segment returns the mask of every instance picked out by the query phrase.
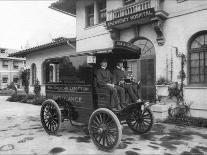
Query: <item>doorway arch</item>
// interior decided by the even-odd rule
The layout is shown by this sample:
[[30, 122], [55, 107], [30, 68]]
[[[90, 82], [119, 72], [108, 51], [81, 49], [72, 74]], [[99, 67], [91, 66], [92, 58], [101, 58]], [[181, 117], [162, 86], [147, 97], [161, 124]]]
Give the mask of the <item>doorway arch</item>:
[[139, 37], [129, 41], [132, 43], [137, 46], [141, 49], [141, 52], [140, 59], [137, 60], [137, 80], [140, 81], [141, 81], [141, 97], [146, 100], [150, 100], [151, 101], [155, 99], [156, 95], [155, 81], [156, 79], [156, 59], [155, 48], [152, 42], [148, 39], [144, 37]]

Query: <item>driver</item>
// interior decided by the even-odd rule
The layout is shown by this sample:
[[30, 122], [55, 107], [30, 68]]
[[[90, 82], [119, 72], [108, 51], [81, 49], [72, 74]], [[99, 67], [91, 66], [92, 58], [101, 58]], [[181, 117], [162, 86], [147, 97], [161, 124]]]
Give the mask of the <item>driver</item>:
[[133, 103], [137, 103], [141, 101], [134, 92], [133, 89], [133, 88], [132, 84], [127, 83], [123, 80], [127, 79], [127, 75], [125, 71], [123, 66], [123, 62], [122, 61], [118, 61], [120, 62], [117, 62], [116, 66], [113, 72], [113, 78], [114, 78], [113, 80], [116, 85], [123, 87], [128, 94]]
[[[99, 87], [102, 87], [107, 89], [110, 90], [111, 94], [114, 99], [115, 104], [117, 109], [120, 110], [121, 110], [121, 106], [120, 105], [126, 104], [124, 103], [125, 101], [125, 92], [123, 88], [117, 85], [114, 85], [112, 82], [112, 76], [110, 72], [107, 68], [107, 62], [104, 58], [104, 60], [102, 60], [100, 64], [101, 68], [98, 70], [97, 71], [97, 83]], [[119, 103], [119, 98], [120, 96], [120, 101]], [[119, 93], [119, 97], [118, 96]]]

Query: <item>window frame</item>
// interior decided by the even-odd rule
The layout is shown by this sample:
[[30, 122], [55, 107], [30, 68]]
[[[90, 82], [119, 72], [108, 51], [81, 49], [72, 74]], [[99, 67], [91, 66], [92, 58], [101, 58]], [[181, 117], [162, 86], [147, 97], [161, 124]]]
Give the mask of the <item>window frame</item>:
[[[19, 77], [17, 76], [13, 76], [13, 82], [16, 84], [20, 83], [19, 82]], [[15, 81], [16, 80], [18, 81]]]
[[[99, 1], [97, 4], [98, 10], [97, 9], [98, 15], [98, 24], [106, 22], [106, 15], [107, 11], [106, 4], [106, 0], [101, 0], [103, 1]], [[101, 14], [104, 13], [105, 15], [105, 19], [101, 20]], [[103, 5], [105, 5], [105, 7], [103, 8], [100, 7]]]
[[[19, 67], [19, 65], [18, 61], [13, 61], [13, 67], [14, 69], [18, 69]], [[15, 65], [16, 64], [18, 65]]]
[[[8, 83], [8, 79], [9, 81], [8, 76], [8, 75], [5, 76], [4, 74], [2, 77], [2, 83]], [[4, 81], [5, 77], [7, 79], [6, 82]]]
[[[85, 24], [86, 26], [87, 27], [91, 27], [95, 25], [95, 19], [94, 21], [95, 15], [94, 3], [85, 7], [85, 13], [86, 17], [85, 15], [86, 22]], [[91, 16], [93, 18], [93, 22], [94, 23], [90, 24], [90, 20]], [[92, 9], [93, 7], [93, 13], [89, 13], [91, 12], [88, 10]]]
[[[191, 86], [207, 86], [207, 46], [207, 42], [204, 41], [207, 39], [207, 31], [202, 31], [197, 33], [192, 36], [188, 43], [188, 84]], [[193, 43], [197, 42], [198, 40], [197, 39], [201, 37], [201, 39], [203, 35], [204, 36], [204, 40], [203, 44], [198, 43], [201, 45], [201, 46], [197, 48], [192, 48]], [[191, 55], [194, 53], [198, 53], [198, 59], [192, 59]], [[196, 61], [197, 60], [198, 62], [198, 66], [192, 67], [192, 61]], [[198, 76], [198, 82], [192, 81], [192, 76]], [[192, 71], [192, 69], [195, 69], [196, 71], [196, 67], [198, 69], [198, 73], [197, 74], [193, 74]], [[202, 67], [203, 67], [203, 71], [202, 71]], [[202, 77], [203, 75], [203, 79], [202, 81]], [[203, 64], [200, 63], [202, 62]], [[202, 72], [203, 72], [203, 74], [201, 73]], [[201, 56], [202, 54], [202, 58]]]
[[[8, 68], [9, 64], [8, 65], [9, 61], [7, 60], [3, 60], [2, 65], [3, 68]], [[8, 64], [5, 64], [6, 63]]]

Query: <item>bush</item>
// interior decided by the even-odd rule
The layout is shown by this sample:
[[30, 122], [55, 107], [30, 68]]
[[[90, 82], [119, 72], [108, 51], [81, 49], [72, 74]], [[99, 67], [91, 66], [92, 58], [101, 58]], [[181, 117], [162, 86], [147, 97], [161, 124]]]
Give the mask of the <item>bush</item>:
[[42, 104], [46, 99], [46, 97], [44, 96], [37, 96], [39, 97], [35, 97], [35, 98], [32, 103], [32, 104], [37, 105], [42, 105]]
[[29, 92], [29, 83], [30, 71], [31, 70], [27, 69], [22, 71], [20, 76], [22, 80], [22, 84], [24, 87], [25, 93], [28, 94]]
[[36, 96], [40, 96], [41, 88], [39, 80], [37, 79], [34, 85], [34, 92]]
[[7, 86], [9, 90], [10, 89], [14, 90], [17, 95], [17, 88], [14, 82], [11, 82], [11, 83]]
[[33, 94], [27, 94], [29, 95], [24, 94], [20, 94], [16, 95], [18, 94], [14, 94], [8, 98], [7, 101], [14, 102], [29, 103], [29, 104], [40, 105], [46, 100], [46, 97], [42, 95], [43, 96], [36, 96]]
[[171, 82], [163, 77], [160, 77], [155, 83], [155, 85], [169, 85], [170, 83]]
[[31, 103], [31, 100], [32, 102], [35, 98], [35, 95], [33, 94], [29, 94], [25, 96], [21, 101], [23, 103]]
[[7, 100], [7, 101], [14, 102], [20, 102], [27, 96], [24, 94], [20, 94], [16, 95], [18, 94], [14, 94], [10, 96]]

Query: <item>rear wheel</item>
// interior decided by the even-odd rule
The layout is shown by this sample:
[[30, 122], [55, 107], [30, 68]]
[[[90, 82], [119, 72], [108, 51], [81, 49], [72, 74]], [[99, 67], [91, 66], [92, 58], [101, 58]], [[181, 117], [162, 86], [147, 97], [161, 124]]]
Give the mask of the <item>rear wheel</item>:
[[142, 134], [146, 133], [150, 131], [153, 125], [154, 121], [153, 115], [151, 110], [148, 108], [143, 109], [145, 110], [137, 109], [131, 112], [130, 116], [129, 117], [126, 121], [128, 125], [131, 129], [132, 130], [136, 133], [138, 134]]
[[51, 100], [46, 100], [42, 105], [40, 115], [42, 125], [45, 130], [48, 134], [56, 134], [59, 128], [60, 128], [61, 122], [61, 113], [58, 105], [55, 101]]
[[101, 108], [94, 111], [90, 117], [88, 126], [89, 132], [89, 133], [94, 144], [100, 149], [104, 151], [111, 151], [117, 147], [120, 143], [122, 135], [122, 127], [119, 120], [115, 114], [110, 110], [105, 108]]

